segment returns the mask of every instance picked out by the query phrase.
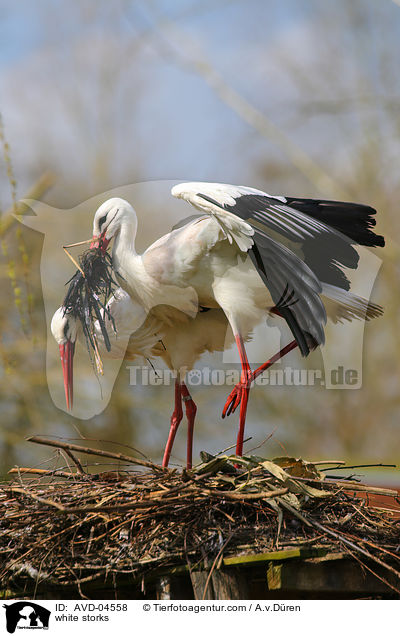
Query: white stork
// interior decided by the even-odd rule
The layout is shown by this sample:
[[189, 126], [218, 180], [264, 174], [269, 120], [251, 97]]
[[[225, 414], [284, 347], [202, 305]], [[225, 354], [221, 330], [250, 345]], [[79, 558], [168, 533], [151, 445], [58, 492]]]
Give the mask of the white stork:
[[[228, 414], [240, 403], [239, 428], [236, 450], [237, 456], [242, 454], [245, 422], [250, 384], [253, 379], [244, 344], [244, 337], [271, 311], [285, 319], [296, 339], [276, 356], [280, 357], [297, 345], [304, 357], [324, 342], [324, 327], [328, 311], [333, 320], [360, 318], [369, 319], [382, 313], [381, 308], [349, 293], [350, 284], [342, 268], [357, 268], [359, 256], [353, 245], [384, 246], [384, 239], [373, 232], [375, 210], [368, 206], [352, 203], [273, 196], [249, 187], [210, 183], [184, 183], [172, 187], [172, 195], [191, 203], [200, 213], [181, 222], [172, 231], [155, 242], [142, 254], [137, 254], [135, 247], [137, 216], [131, 205], [123, 199], [113, 198], [103, 203], [95, 213], [93, 228], [93, 245], [100, 244], [104, 251], [114, 237], [112, 257], [116, 275], [122, 288], [147, 311], [151, 311], [164, 325], [186, 324], [201, 308], [222, 309], [232, 329], [240, 356], [242, 371], [241, 383], [230, 396], [224, 410]], [[285, 246], [281, 241], [289, 242], [291, 248]], [[174, 417], [170, 423], [172, 436]], [[299, 248], [302, 258], [295, 253]]]
[[[94, 330], [101, 357], [124, 358], [131, 360], [140, 357], [150, 359], [156, 357], [161, 358], [176, 375], [175, 388], [175, 405], [171, 420], [170, 431], [164, 453], [163, 466], [168, 467], [172, 448], [179, 425], [183, 417], [182, 402], [184, 403], [188, 424], [187, 447], [187, 469], [192, 467], [193, 432], [195, 417], [197, 409], [185, 383], [185, 374], [192, 369], [197, 359], [205, 352], [221, 351], [233, 341], [225, 314], [219, 309], [200, 312], [192, 319], [172, 325], [165, 324], [151, 313], [147, 315], [144, 309], [119, 287], [106, 305], [108, 312], [103, 312], [106, 328], [110, 335], [111, 350], [106, 349], [103, 333], [97, 320], [94, 324]], [[64, 307], [60, 307], [53, 316], [51, 323], [51, 331], [59, 346], [62, 364], [67, 407], [72, 410], [73, 400], [73, 359], [76, 341], [82, 334], [79, 321], [71, 314], [67, 314]]]

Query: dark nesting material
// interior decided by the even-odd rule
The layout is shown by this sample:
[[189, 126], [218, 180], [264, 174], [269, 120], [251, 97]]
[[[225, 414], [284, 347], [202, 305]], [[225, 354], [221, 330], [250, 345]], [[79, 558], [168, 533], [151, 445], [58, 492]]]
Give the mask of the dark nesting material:
[[107, 351], [110, 351], [111, 347], [105, 319], [110, 321], [115, 333], [116, 329], [113, 317], [107, 306], [107, 301], [118, 286], [113, 277], [112, 257], [106, 252], [104, 254], [100, 248], [86, 250], [78, 259], [80, 268], [67, 283], [69, 287], [63, 303], [65, 314], [71, 315], [80, 321], [90, 357], [96, 356], [97, 348], [94, 333], [94, 321], [98, 321]]

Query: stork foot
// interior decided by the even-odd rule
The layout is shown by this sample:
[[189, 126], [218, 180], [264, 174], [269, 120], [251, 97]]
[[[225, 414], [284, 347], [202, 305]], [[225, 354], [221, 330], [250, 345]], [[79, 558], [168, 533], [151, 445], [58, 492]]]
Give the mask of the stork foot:
[[271, 367], [276, 362], [282, 358], [298, 346], [296, 340], [293, 340], [265, 363], [259, 367], [251, 374], [249, 370], [247, 371], [248, 377], [247, 383], [242, 381], [235, 386], [228, 397], [222, 412], [222, 418], [235, 412], [235, 411], [242, 401], [246, 391], [254, 380], [262, 373]]
[[235, 386], [229, 395], [224, 406], [222, 413], [222, 418], [228, 417], [230, 415], [235, 412], [235, 411], [240, 404], [243, 398], [245, 390], [249, 387], [248, 383], [244, 383], [240, 382]]

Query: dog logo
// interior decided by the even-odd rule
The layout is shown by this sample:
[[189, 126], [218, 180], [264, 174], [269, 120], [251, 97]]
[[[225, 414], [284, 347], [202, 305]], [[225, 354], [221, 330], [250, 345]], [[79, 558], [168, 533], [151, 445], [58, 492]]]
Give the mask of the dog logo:
[[50, 616], [51, 612], [47, 609], [35, 603], [28, 601], [19, 601], [4, 606], [6, 613], [6, 628], [8, 633], [13, 634], [16, 629], [48, 629]]

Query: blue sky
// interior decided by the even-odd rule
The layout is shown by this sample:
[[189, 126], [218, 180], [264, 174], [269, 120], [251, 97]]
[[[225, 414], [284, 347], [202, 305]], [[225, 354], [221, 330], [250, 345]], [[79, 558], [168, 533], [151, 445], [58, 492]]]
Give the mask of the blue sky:
[[[247, 182], [273, 191], [282, 184], [272, 176], [270, 183], [260, 183], [262, 163], [291, 163], [281, 148], [256, 132], [224, 103], [199, 74], [185, 64], [189, 47], [193, 56], [207, 61], [230, 87], [279, 127], [299, 148], [324, 166], [328, 173], [337, 172], [352, 161], [352, 151], [364, 139], [363, 118], [368, 109], [380, 110], [380, 103], [361, 105], [360, 94], [371, 92], [400, 94], [398, 74], [381, 86], [382, 64], [394, 67], [400, 57], [400, 8], [390, 1], [377, 4], [372, 0], [353, 3], [351, 12], [347, 2], [317, 2], [313, 0], [250, 0], [136, 2], [74, 2], [42, 0], [33, 4], [25, 0], [18, 2], [2, 2], [0, 29], [2, 77], [0, 81], [4, 122], [21, 190], [49, 166], [60, 172], [60, 189], [65, 193], [67, 183], [79, 181], [87, 195], [133, 180], [175, 178]], [[354, 99], [354, 105], [341, 118], [310, 110], [308, 102], [335, 102], [338, 90], [344, 99]], [[316, 195], [315, 187], [293, 169], [288, 189], [300, 188], [303, 194]], [[164, 17], [173, 19], [185, 46], [164, 30]], [[332, 149], [332, 138], [338, 141]]]

